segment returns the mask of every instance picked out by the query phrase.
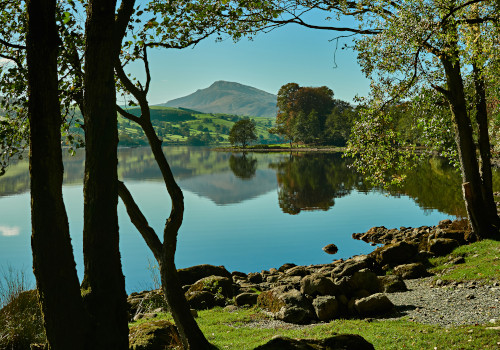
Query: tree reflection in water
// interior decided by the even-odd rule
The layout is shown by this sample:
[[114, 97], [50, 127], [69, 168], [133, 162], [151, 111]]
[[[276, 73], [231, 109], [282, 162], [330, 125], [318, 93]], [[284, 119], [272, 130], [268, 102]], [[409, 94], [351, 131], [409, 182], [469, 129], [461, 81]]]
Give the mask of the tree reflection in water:
[[257, 159], [251, 156], [247, 156], [244, 152], [241, 156], [236, 156], [232, 154], [229, 159], [229, 165], [231, 170], [235, 176], [241, 179], [246, 180], [253, 178], [255, 176], [257, 168]]

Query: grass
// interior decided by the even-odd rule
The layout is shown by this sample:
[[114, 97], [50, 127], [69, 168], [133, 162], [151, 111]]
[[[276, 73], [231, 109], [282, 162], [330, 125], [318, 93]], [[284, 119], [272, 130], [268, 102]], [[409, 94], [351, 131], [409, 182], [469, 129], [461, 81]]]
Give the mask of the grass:
[[[500, 349], [500, 335], [498, 330], [488, 329], [491, 325], [483, 325], [448, 327], [425, 325], [413, 322], [405, 318], [394, 320], [375, 319], [371, 320], [335, 320], [331, 322], [301, 327], [261, 328], [255, 321], [269, 321], [268, 317], [257, 308], [241, 308], [231, 312], [218, 307], [211, 310], [199, 311], [197, 321], [201, 329], [211, 343], [215, 345], [220, 349], [231, 349], [238, 350], [253, 349], [257, 346], [265, 343], [275, 336], [279, 335], [295, 338], [312, 338], [319, 339], [342, 333], [358, 334], [374, 345], [375, 349], [386, 350], [394, 350], [405, 349], [411, 350], [424, 349], [461, 349], [467, 350], [486, 349]], [[435, 266], [432, 271], [437, 274], [436, 278], [460, 281], [472, 280], [488, 282], [499, 280], [500, 260], [500, 242], [489, 240], [485, 240], [474, 244], [458, 247], [449, 256], [431, 259], [431, 263]], [[460, 256], [465, 257], [465, 264], [453, 265], [446, 264], [451, 260]], [[171, 316], [167, 314], [160, 314], [158, 318], [172, 321]], [[139, 320], [137, 324], [148, 320]]]
[[[359, 334], [374, 345], [375, 349], [387, 350], [410, 349], [498, 349], [500, 340], [497, 330], [487, 329], [487, 326], [475, 326], [443, 328], [436, 326], [423, 325], [405, 320], [375, 320], [371, 321], [359, 320], [335, 320], [329, 323], [324, 323], [292, 329], [282, 328], [262, 328], [256, 325], [253, 321], [265, 321], [269, 319], [256, 308], [243, 308], [236, 311], [230, 312], [220, 308], [200, 312], [197, 321], [201, 329], [209, 341], [221, 349], [231, 349], [238, 350], [253, 349], [257, 346], [265, 343], [275, 336], [280, 335], [295, 338], [312, 338], [319, 339], [343, 333]], [[160, 314], [157, 319], [166, 319], [172, 321], [171, 317], [167, 314]], [[140, 320], [135, 325], [148, 321]]]
[[[476, 280], [486, 282], [499, 279], [500, 275], [500, 242], [492, 240], [484, 240], [473, 244], [461, 246], [455, 249], [449, 256], [434, 258], [430, 260], [431, 264], [435, 266], [430, 271], [436, 274], [436, 279], [440, 279], [446, 281], [463, 281]], [[449, 261], [458, 257], [465, 257], [465, 264], [452, 265], [448, 264]]]

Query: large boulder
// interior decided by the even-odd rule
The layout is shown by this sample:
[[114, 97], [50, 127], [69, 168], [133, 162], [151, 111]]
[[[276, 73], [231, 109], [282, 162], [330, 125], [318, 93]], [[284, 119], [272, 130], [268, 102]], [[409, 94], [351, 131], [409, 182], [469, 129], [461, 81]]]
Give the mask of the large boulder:
[[315, 318], [315, 314], [312, 306], [309, 300], [296, 289], [286, 290], [286, 288], [278, 288], [280, 287], [259, 294], [257, 301], [257, 305], [262, 308], [272, 313], [274, 317], [289, 323], [303, 324], [307, 323]]
[[198, 265], [182, 269], [177, 270], [179, 279], [182, 285], [190, 285], [194, 283], [203, 278], [211, 276], [217, 276], [226, 277], [231, 279], [231, 274], [226, 270], [224, 266], [217, 266], [206, 264]]
[[256, 304], [257, 302], [258, 294], [256, 293], [242, 293], [238, 295], [237, 295], [235, 299], [235, 304], [238, 306], [242, 306], [247, 305], [252, 306]]
[[225, 297], [226, 298], [233, 298], [233, 288], [232, 279], [226, 277], [216, 276], [210, 276], [201, 279], [191, 285], [187, 292], [203, 291], [207, 291], [213, 294]]
[[342, 334], [324, 339], [316, 340], [318, 339], [293, 339], [281, 336], [275, 337], [265, 344], [257, 347], [253, 350], [374, 350], [374, 346], [365, 340], [365, 339], [358, 335]]
[[182, 342], [175, 326], [167, 320], [153, 320], [146, 323], [142, 323], [139, 325], [131, 326], [129, 332], [129, 350], [160, 350], [167, 349], [182, 348]]
[[452, 252], [455, 248], [459, 246], [459, 242], [456, 240], [448, 238], [438, 238], [434, 239], [431, 239], [429, 242], [428, 250], [432, 253], [437, 256], [440, 256], [448, 254]]
[[355, 272], [365, 268], [370, 268], [373, 264], [373, 260], [370, 256], [366, 255], [359, 255], [361, 256], [356, 256], [347, 260], [343, 262], [338, 263], [334, 269], [333, 269], [331, 274], [332, 278], [337, 278], [351, 275]]
[[328, 321], [336, 318], [339, 314], [340, 309], [338, 300], [333, 296], [319, 296], [314, 299], [312, 304], [314, 308], [317, 318], [321, 321]]
[[402, 241], [391, 244], [389, 244], [377, 249], [372, 253], [370, 255], [374, 256], [375, 260], [382, 266], [386, 265], [395, 266], [407, 262], [415, 256], [418, 252], [418, 245], [410, 242]]
[[195, 291], [193, 292], [189, 292], [185, 293], [186, 300], [187, 300], [191, 308], [198, 310], [210, 309], [216, 306], [225, 306], [225, 299], [219, 297], [214, 294], [207, 291]]
[[377, 314], [381, 314], [386, 313], [392, 310], [394, 306], [387, 296], [382, 293], [378, 293], [372, 295], [365, 298], [359, 299], [354, 302], [354, 307], [358, 313], [362, 316], [367, 316]]
[[355, 272], [352, 276], [348, 277], [347, 282], [350, 286], [350, 290], [354, 291], [359, 290], [366, 290], [371, 294], [376, 293], [381, 291], [379, 281], [376, 274], [368, 269], [362, 269], [362, 270]]
[[400, 276], [394, 275], [389, 275], [385, 276], [380, 276], [378, 277], [380, 285], [381, 291], [385, 293], [387, 293], [404, 292], [408, 290], [406, 285], [404, 281]]
[[322, 295], [334, 295], [338, 289], [334, 283], [331, 279], [319, 274], [312, 274], [314, 275], [309, 275], [303, 278], [300, 282], [300, 289], [301, 293], [313, 296]]
[[395, 275], [399, 276], [404, 279], [414, 279], [424, 277], [429, 275], [429, 274], [425, 266], [420, 262], [416, 263], [406, 264], [396, 266], [393, 271]]

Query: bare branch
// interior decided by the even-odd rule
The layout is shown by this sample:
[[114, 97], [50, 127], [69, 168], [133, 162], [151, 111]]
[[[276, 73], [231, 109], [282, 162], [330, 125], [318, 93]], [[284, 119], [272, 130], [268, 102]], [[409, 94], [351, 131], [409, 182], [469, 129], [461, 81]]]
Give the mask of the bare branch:
[[140, 125], [141, 125], [142, 122], [140, 117], [138, 117], [128, 112], [119, 106], [117, 105], [116, 107], [118, 112], [125, 118], [135, 122]]
[[5, 46], [10, 48], [22, 50], [26, 49], [26, 46], [22, 45], [12, 44], [0, 38], [0, 44], [4, 45]]
[[6, 59], [11, 61], [15, 63], [17, 65], [19, 69], [23, 69], [23, 67], [21, 63], [17, 58], [10, 56], [2, 54], [0, 54], [0, 58]]
[[146, 76], [146, 83], [144, 91], [144, 94], [147, 94], [149, 90], [151, 79], [150, 70], [147, 53], [147, 48], [145, 45], [143, 48], [143, 60], [145, 68]]
[[140, 233], [143, 238], [150, 249], [153, 253], [157, 261], [162, 261], [162, 244], [153, 228], [150, 227], [147, 220], [144, 216], [131, 195], [126, 186], [122, 181], [118, 181], [118, 194], [125, 206], [128, 214], [131, 221]]

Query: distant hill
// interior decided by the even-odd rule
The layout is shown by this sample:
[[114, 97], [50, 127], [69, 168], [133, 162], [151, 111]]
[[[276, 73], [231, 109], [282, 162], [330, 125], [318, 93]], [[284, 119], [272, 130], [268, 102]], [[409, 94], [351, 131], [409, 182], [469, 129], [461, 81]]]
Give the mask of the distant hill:
[[253, 116], [274, 118], [276, 115], [276, 103], [277, 99], [276, 95], [248, 86], [233, 82], [221, 81], [217, 81], [207, 88], [198, 90], [187, 96], [168, 101], [161, 106], [176, 107], [180, 107], [198, 110], [208, 113], [217, 113], [232, 114], [242, 116]]

